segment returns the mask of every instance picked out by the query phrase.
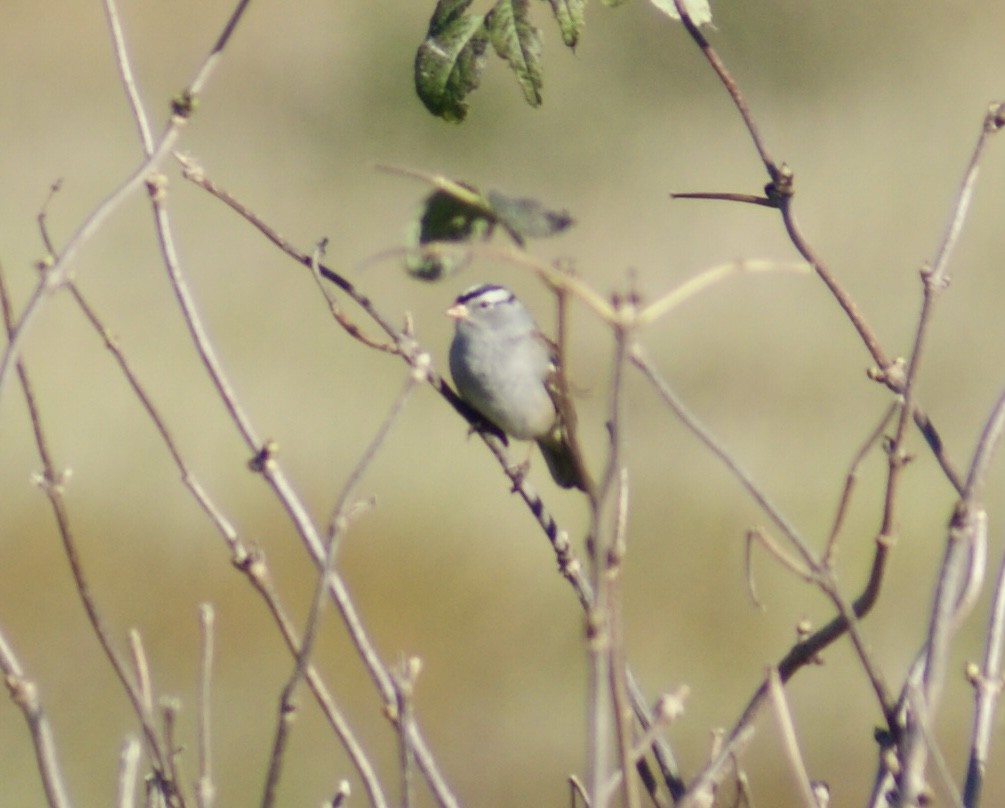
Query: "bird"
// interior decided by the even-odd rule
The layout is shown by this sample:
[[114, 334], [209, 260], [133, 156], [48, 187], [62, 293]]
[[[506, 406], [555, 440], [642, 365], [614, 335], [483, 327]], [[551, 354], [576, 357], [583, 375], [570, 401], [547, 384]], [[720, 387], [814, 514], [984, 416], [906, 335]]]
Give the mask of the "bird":
[[569, 444], [567, 430], [557, 403], [557, 358], [554, 346], [540, 331], [528, 309], [505, 287], [490, 282], [468, 288], [459, 295], [446, 313], [455, 322], [455, 331], [449, 352], [449, 368], [460, 397], [482, 416], [507, 435], [516, 439], [536, 441], [554, 480], [560, 487], [587, 490], [583, 475]]

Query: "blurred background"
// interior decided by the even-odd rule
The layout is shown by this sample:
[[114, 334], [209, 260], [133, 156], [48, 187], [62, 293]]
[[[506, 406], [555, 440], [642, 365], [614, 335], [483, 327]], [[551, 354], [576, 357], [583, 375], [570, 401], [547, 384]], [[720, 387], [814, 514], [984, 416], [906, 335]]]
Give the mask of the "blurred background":
[[[543, 2], [531, 7], [544, 36], [544, 107], [527, 108], [509, 70], [493, 55], [463, 125], [432, 119], [413, 94], [412, 62], [434, 2], [257, 2], [244, 17], [178, 146], [304, 251], [328, 236], [328, 260], [399, 322], [407, 311], [441, 371], [452, 329], [443, 311], [460, 290], [483, 279], [509, 283], [548, 325], [554, 316], [546, 290], [516, 268], [483, 262], [436, 285], [407, 278], [395, 262], [363, 263], [398, 245], [426, 187], [373, 169], [382, 162], [434, 172], [570, 210], [578, 224], [560, 237], [531, 244], [540, 258], [569, 257], [582, 277], [604, 294], [633, 282], [649, 300], [724, 260], [796, 258], [773, 211], [721, 202], [670, 201], [671, 191], [759, 192], [767, 179], [733, 107], [684, 31], [642, 0], [612, 10], [591, 2], [580, 47], [567, 51]], [[340, 566], [383, 659], [422, 658], [415, 709], [448, 780], [464, 805], [568, 805], [566, 775], [583, 770], [586, 690], [582, 616], [544, 538], [488, 454], [437, 396], [426, 388], [415, 394], [359, 489], [378, 503], [345, 539]], [[809, 238], [860, 306], [891, 356], [909, 348], [920, 303], [919, 267], [933, 255], [988, 103], [1005, 95], [1005, 6], [916, 0], [830, 4], [783, 1], [715, 4], [711, 39], [745, 94], [774, 157], [795, 169], [798, 216]], [[179, 697], [185, 769], [194, 772], [199, 603], [218, 609], [213, 725], [219, 805], [257, 802], [272, 740], [277, 699], [291, 664], [258, 597], [230, 566], [225, 546], [186, 492], [155, 431], [97, 337], [66, 294], [50, 299], [25, 348], [57, 464], [73, 470], [65, 496], [95, 597], [121, 646], [130, 627], [143, 634], [158, 694]], [[798, 619], [823, 624], [832, 612], [817, 592], [758, 553], [753, 566], [765, 611], [752, 606], [744, 588], [744, 530], [767, 520], [722, 466], [665, 410], [638, 374], [627, 375], [625, 455], [633, 483], [625, 582], [627, 654], [648, 695], [688, 684], [688, 712], [669, 733], [686, 776], [702, 765], [713, 729], [731, 725], [769, 666], [790, 647]], [[869, 357], [823, 285], [810, 276], [779, 273], [730, 279], [648, 328], [641, 340], [673, 385], [815, 547], [823, 547], [850, 459], [889, 403], [889, 393], [866, 379]], [[405, 379], [405, 365], [353, 342], [333, 323], [310, 275], [166, 163], [173, 225], [185, 272], [237, 393], [261, 435], [277, 440], [284, 469], [321, 523]], [[54, 180], [63, 184], [48, 208], [48, 227], [57, 247], [142, 158], [98, 0], [62, 2], [58, 19], [27, 0], [6, 0], [0, 39], [0, 258], [19, 307], [37, 282], [33, 265], [44, 253], [35, 219]], [[248, 455], [198, 364], [160, 263], [147, 200], [137, 193], [84, 248], [74, 266], [81, 289], [117, 336], [198, 477], [243, 535], [263, 547], [284, 599], [302, 620], [314, 585], [313, 571], [280, 506], [246, 465]], [[46, 501], [30, 480], [39, 467], [19, 389], [10, 385], [0, 400], [0, 624], [41, 691], [76, 805], [109, 805], [114, 793], [118, 747], [136, 723], [83, 617]], [[957, 465], [965, 468], [1005, 368], [1002, 261], [1005, 144], [992, 142], [946, 293], [937, 306], [918, 391]], [[899, 537], [883, 596], [862, 630], [891, 687], [898, 688], [921, 639], [954, 495], [917, 435], [898, 510]], [[840, 642], [787, 689], [811, 777], [831, 782], [834, 806], [862, 804], [875, 772], [877, 705], [847, 642]], [[138, 86], [157, 131], [231, 12], [230, 3], [121, 4]], [[395, 795], [395, 741], [378, 699], [329, 609], [318, 647], [317, 662]], [[315, 806], [351, 770], [304, 692], [278, 804]], [[591, 314], [574, 312], [571, 363], [590, 460], [602, 460], [610, 340]], [[850, 598], [863, 586], [879, 522], [885, 458], [874, 450], [863, 466], [840, 548], [839, 576]], [[938, 732], [957, 778], [966, 760], [972, 697], [958, 670], [981, 657], [988, 593], [957, 641]], [[0, 804], [43, 805], [28, 732], [14, 705], [0, 703]], [[787, 804], [796, 798], [773, 723], [765, 713], [744, 763], [758, 804]], [[579, 548], [588, 515], [581, 496], [553, 489], [539, 460], [530, 473]], [[1000, 557], [1002, 474], [989, 487], [993, 567]], [[1005, 776], [992, 765], [985, 804], [1005, 801]], [[992, 755], [1002, 753], [998, 718]]]

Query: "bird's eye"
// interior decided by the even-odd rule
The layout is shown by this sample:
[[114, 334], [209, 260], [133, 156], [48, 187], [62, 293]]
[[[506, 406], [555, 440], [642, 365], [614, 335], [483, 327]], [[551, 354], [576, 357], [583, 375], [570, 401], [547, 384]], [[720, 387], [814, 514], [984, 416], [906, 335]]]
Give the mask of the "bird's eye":
[[486, 309], [490, 307], [490, 303], [487, 301], [482, 300], [484, 301], [480, 301], [478, 305], [482, 309]]

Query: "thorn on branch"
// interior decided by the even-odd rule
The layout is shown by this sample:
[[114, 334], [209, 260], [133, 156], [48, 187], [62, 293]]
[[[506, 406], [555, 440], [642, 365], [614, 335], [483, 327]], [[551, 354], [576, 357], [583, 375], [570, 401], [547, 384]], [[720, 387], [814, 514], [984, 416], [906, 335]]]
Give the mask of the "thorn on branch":
[[[778, 201], [772, 198], [770, 194], [766, 196], [728, 192], [676, 192], [670, 194], [671, 199], [698, 199], [730, 201], [752, 204], [773, 208], [778, 208]], [[765, 190], [772, 188], [770, 183]]]

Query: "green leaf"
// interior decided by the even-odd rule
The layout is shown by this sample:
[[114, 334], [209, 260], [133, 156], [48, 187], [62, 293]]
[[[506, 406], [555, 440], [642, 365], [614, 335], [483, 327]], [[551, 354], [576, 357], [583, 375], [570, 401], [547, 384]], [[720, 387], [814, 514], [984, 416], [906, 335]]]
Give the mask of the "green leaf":
[[434, 12], [426, 37], [417, 50], [414, 67], [416, 92], [430, 112], [449, 121], [462, 121], [467, 112], [466, 96], [478, 86], [485, 61], [485, 51], [488, 39], [484, 16], [465, 14], [472, 0], [440, 0]]
[[488, 206], [471, 186], [460, 183], [462, 187], [473, 192], [473, 200], [464, 200], [447, 190], [439, 189], [432, 192], [423, 202], [420, 215], [410, 228], [408, 243], [420, 249], [406, 258], [406, 269], [412, 275], [424, 280], [438, 280], [461, 269], [467, 262], [467, 257], [441, 254], [422, 249], [432, 242], [442, 241], [453, 242], [465, 242], [471, 240], [485, 240], [489, 238], [495, 225], [495, 218]]
[[555, 211], [547, 209], [538, 201], [532, 198], [516, 198], [507, 196], [497, 191], [491, 190], [487, 194], [487, 200], [499, 222], [505, 227], [518, 243], [522, 243], [524, 238], [539, 238], [551, 236], [568, 228], [574, 221], [567, 211]]
[[485, 15], [485, 26], [490, 40], [498, 55], [507, 61], [516, 75], [526, 100], [532, 106], [538, 106], [542, 103], [541, 90], [542, 85], [540, 32], [530, 21], [528, 12], [529, 0], [497, 0], [496, 5]]
[[556, 20], [559, 24], [564, 44], [568, 47], [574, 49], [578, 43], [580, 34], [585, 24], [584, 12], [585, 0], [549, 0]]
[[470, 7], [472, 0], [439, 0], [430, 22], [429, 35], [437, 35], [447, 28], [463, 15], [466, 10]]
[[381, 170], [416, 178], [434, 186], [434, 190], [424, 199], [417, 215], [408, 228], [406, 241], [410, 249], [405, 260], [406, 270], [413, 276], [423, 280], [436, 281], [463, 268], [471, 258], [461, 250], [442, 249], [436, 242], [459, 243], [489, 240], [498, 224], [515, 243], [522, 247], [527, 238], [539, 238], [554, 235], [568, 228], [574, 221], [568, 212], [550, 210], [534, 199], [514, 197], [492, 190], [484, 194], [468, 183], [421, 171], [393, 166], [380, 166]]
[[[692, 22], [698, 26], [711, 25], [712, 18], [708, 0], [683, 0], [683, 5]], [[673, 19], [680, 21], [680, 15], [673, 0], [650, 0], [654, 5]]]

